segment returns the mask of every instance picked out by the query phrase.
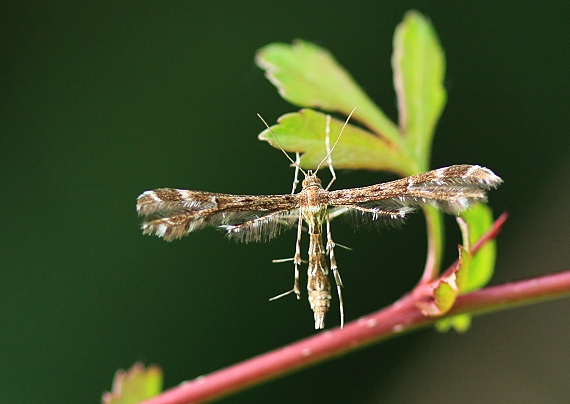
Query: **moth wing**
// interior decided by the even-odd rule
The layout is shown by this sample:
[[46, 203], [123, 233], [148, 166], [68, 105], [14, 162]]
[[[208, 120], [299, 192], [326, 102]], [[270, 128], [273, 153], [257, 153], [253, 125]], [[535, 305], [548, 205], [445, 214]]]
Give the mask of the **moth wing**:
[[137, 198], [137, 210], [140, 216], [146, 216], [142, 224], [143, 234], [155, 235], [169, 241], [179, 238], [193, 232], [209, 226], [219, 227], [227, 231], [229, 237], [244, 241], [259, 241], [274, 237], [279, 234], [282, 228], [291, 227], [294, 221], [287, 212], [296, 208], [297, 201], [294, 195], [272, 195], [264, 196], [234, 195], [183, 190], [168, 188], [164, 188], [151, 191], [146, 191]]
[[227, 224], [219, 227], [225, 230], [228, 237], [237, 241], [247, 242], [254, 241], [267, 241], [277, 236], [295, 225], [300, 217], [299, 209], [283, 210], [269, 213], [263, 212], [256, 212], [253, 218], [234, 224]]
[[447, 213], [456, 214], [467, 209], [475, 203], [486, 200], [486, 191], [499, 185], [503, 181], [489, 169], [474, 165], [455, 165], [400, 179], [393, 181], [360, 188], [339, 190], [330, 192], [330, 204], [339, 207], [344, 207], [352, 213], [360, 213], [374, 220], [385, 218], [398, 220], [404, 218], [407, 214], [424, 205], [430, 205]]

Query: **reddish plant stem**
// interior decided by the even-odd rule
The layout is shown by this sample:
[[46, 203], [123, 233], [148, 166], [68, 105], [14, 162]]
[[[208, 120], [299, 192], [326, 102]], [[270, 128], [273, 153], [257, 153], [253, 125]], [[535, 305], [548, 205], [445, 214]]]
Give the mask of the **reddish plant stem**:
[[[423, 315], [416, 307], [414, 298], [408, 294], [390, 306], [372, 314], [347, 324], [344, 329], [332, 329], [276, 350], [261, 355], [229, 367], [184, 383], [144, 402], [144, 404], [180, 404], [201, 402], [216, 399], [248, 387], [283, 375], [333, 357], [338, 356], [390, 337], [432, 324], [441, 318], [430, 318]], [[562, 272], [486, 288], [458, 297], [452, 310], [444, 317], [464, 313], [475, 314], [485, 312], [503, 310], [521, 305], [570, 295], [570, 270]]]
[[443, 219], [439, 211], [432, 207], [423, 208], [426, 221], [427, 233], [427, 256], [423, 274], [418, 284], [428, 284], [437, 278], [440, 267], [440, 262], [443, 249], [442, 238]]
[[[344, 329], [331, 329], [284, 347], [184, 383], [142, 403], [147, 404], [181, 404], [202, 402], [217, 399], [221, 397], [328, 359], [345, 354], [373, 343], [432, 324], [442, 318], [463, 313], [474, 314], [502, 310], [534, 302], [570, 295], [570, 270], [563, 272], [486, 288], [478, 291], [459, 296], [453, 308], [445, 316], [434, 318], [424, 316], [417, 308], [411, 292], [390, 306], [345, 325]], [[474, 252], [487, 241], [495, 237], [507, 217], [503, 214], [491, 229], [473, 247]]]
[[477, 252], [484, 244], [491, 240], [495, 239], [498, 235], [502, 228], [502, 227], [508, 218], [508, 212], [503, 212], [494, 222], [490, 229], [481, 236], [473, 246], [471, 250], [473, 254]]

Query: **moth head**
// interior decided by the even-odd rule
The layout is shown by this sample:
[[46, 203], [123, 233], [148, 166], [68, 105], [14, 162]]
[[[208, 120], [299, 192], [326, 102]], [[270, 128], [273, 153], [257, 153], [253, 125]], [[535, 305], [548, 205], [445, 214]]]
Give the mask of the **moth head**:
[[310, 187], [315, 187], [322, 188], [322, 183], [320, 179], [316, 176], [316, 173], [312, 173], [310, 170], [302, 182], [302, 189], [306, 189]]

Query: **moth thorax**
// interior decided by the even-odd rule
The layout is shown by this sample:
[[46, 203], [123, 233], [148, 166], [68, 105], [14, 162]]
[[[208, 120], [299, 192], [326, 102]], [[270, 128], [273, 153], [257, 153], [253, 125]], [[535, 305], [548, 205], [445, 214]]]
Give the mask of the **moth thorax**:
[[326, 207], [318, 206], [308, 206], [301, 209], [303, 218], [309, 227], [309, 233], [312, 234], [316, 233], [320, 234], [322, 225], [325, 221], [327, 212]]

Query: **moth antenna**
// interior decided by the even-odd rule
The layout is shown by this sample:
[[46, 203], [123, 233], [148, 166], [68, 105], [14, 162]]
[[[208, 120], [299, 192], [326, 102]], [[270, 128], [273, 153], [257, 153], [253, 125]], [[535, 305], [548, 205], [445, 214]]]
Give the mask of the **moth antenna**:
[[315, 175], [316, 174], [324, 162], [329, 158], [339, 141], [344, 130], [348, 123], [356, 108], [355, 106], [353, 109], [347, 117], [335, 142], [330, 150], [327, 154], [321, 161], [317, 167], [315, 171]]
[[280, 149], [290, 162], [306, 176], [307, 174], [300, 166], [297, 162], [292, 159], [283, 148], [275, 135], [268, 124], [267, 123], [262, 116], [258, 113], [257, 115], [259, 118], [265, 125], [271, 134], [278, 145]]

